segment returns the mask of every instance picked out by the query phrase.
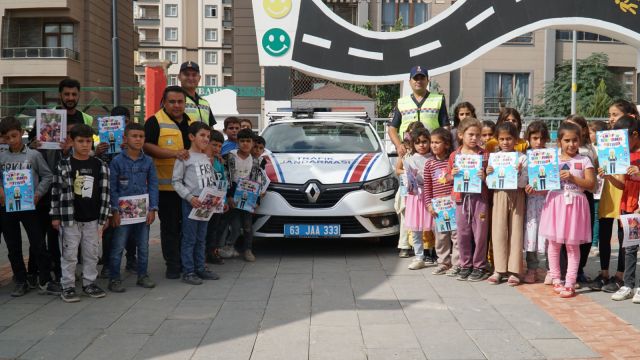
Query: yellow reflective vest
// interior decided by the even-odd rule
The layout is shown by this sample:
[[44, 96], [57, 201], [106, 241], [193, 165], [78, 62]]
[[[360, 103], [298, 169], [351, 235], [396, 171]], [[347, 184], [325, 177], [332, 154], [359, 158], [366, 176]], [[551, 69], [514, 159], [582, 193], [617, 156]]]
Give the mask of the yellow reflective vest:
[[440, 127], [439, 118], [439, 114], [445, 97], [441, 94], [431, 92], [420, 108], [416, 104], [411, 96], [402, 97], [398, 101], [398, 110], [402, 116], [402, 119], [400, 127], [398, 131], [400, 139], [403, 139], [405, 132], [410, 124], [416, 121], [421, 121], [430, 132]]
[[[164, 149], [175, 150], [183, 150], [184, 148], [182, 133], [175, 121], [170, 118], [162, 108], [155, 115], [160, 129], [158, 141], [158, 146]], [[162, 159], [154, 158], [158, 179], [159, 189], [161, 191], [175, 191], [171, 183], [174, 165], [176, 159], [172, 158]], [[189, 117], [189, 125], [194, 121]]]
[[198, 98], [198, 104], [196, 104], [190, 96], [186, 96], [185, 113], [189, 116], [192, 121], [201, 121], [209, 125], [210, 123], [210, 106], [207, 100], [202, 98]]

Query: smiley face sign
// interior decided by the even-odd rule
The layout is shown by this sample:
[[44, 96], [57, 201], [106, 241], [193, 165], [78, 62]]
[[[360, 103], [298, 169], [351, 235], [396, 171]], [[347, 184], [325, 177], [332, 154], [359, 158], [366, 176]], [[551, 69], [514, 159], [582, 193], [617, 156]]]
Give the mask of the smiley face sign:
[[283, 30], [279, 28], [272, 28], [266, 32], [263, 36], [262, 41], [262, 46], [265, 52], [270, 55], [276, 57], [282, 56], [287, 53], [291, 45], [291, 41], [289, 35]]
[[263, 0], [263, 7], [266, 13], [271, 17], [275, 19], [279, 19], [284, 17], [290, 13], [292, 6], [291, 0]]

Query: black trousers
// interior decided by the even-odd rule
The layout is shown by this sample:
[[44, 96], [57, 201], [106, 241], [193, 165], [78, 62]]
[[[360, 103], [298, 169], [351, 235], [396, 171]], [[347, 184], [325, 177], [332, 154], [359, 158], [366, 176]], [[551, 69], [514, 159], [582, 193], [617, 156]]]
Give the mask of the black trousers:
[[2, 211], [2, 230], [8, 250], [8, 255], [16, 283], [24, 283], [26, 280], [27, 270], [23, 258], [20, 222], [24, 226], [30, 245], [30, 257], [33, 257], [39, 271], [40, 284], [45, 284], [51, 280], [51, 269], [49, 260], [45, 252], [44, 239], [37, 212], [35, 211], [7, 212]]
[[[610, 218], [600, 218], [599, 250], [599, 254], [601, 265], [601, 270], [609, 270], [611, 255], [612, 251], [611, 246], [611, 241], [613, 225], [616, 219]], [[622, 247], [623, 233], [621, 225], [618, 230], [618, 237], [619, 245], [617, 266], [615, 271], [623, 273], [625, 269], [625, 248]]]
[[[61, 255], [59, 241], [59, 232], [53, 228], [51, 224], [51, 218], [49, 214], [51, 203], [51, 197], [49, 191], [41, 198], [36, 206], [36, 211], [42, 234], [44, 241], [44, 253], [48, 260], [49, 266], [58, 281], [61, 277]], [[29, 255], [28, 274], [38, 274], [38, 263], [36, 255], [35, 257], [30, 247]]]
[[160, 229], [161, 243], [163, 255], [166, 264], [167, 272], [180, 274], [181, 268], [181, 256], [180, 252], [182, 235], [181, 230], [182, 222], [181, 199], [175, 191], [159, 191], [159, 209], [158, 214], [160, 222]]

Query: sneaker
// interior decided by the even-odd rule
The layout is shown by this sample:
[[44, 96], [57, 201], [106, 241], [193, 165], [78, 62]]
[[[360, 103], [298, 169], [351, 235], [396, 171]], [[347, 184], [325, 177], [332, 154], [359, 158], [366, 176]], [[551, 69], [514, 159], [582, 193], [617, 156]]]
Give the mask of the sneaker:
[[536, 281], [536, 271], [534, 270], [527, 270], [527, 271], [523, 279], [525, 284], [534, 284]]
[[416, 258], [416, 259], [413, 260], [408, 267], [408, 269], [413, 270], [418, 270], [426, 267], [425, 261]]
[[254, 262], [256, 261], [256, 257], [255, 256], [252, 252], [251, 250], [246, 250], [243, 255], [244, 256], [244, 260], [248, 262]]
[[507, 281], [507, 285], [512, 286], [519, 286], [521, 281], [518, 276], [514, 275], [510, 275]]
[[112, 292], [118, 293], [122, 293], [126, 291], [125, 287], [122, 284], [121, 280], [111, 280], [108, 285], [108, 289]]
[[632, 302], [636, 304], [640, 304], [640, 287], [638, 288], [637, 288], [633, 297]]
[[29, 289], [36, 289], [38, 286], [37, 275], [35, 274], [27, 274], [26, 277], [26, 284], [27, 284]]
[[577, 276], [575, 287], [575, 289], [579, 289], [585, 286], [587, 286], [593, 281], [589, 277], [588, 278], [584, 272], [583, 273], [579, 273]]
[[230, 246], [224, 246], [224, 247], [220, 249], [219, 254], [223, 259], [231, 258], [235, 255], [234, 254], [235, 249], [234, 249]]
[[402, 258], [408, 258], [412, 255], [410, 255], [410, 250], [408, 249], [400, 249], [399, 253], [399, 257]]
[[39, 285], [39, 294], [44, 295], [59, 295], [63, 292], [62, 291], [60, 284], [54, 281], [50, 281], [43, 285]]
[[611, 277], [606, 285], [602, 287], [602, 291], [606, 292], [607, 293], [614, 293], [621, 289], [624, 285], [623, 281], [614, 276], [612, 277]]
[[500, 273], [494, 272], [487, 280], [489, 284], [495, 285], [500, 284], [502, 280], [502, 276]]
[[27, 293], [29, 289], [29, 285], [25, 282], [23, 283], [16, 283], [14, 289], [11, 293], [10, 295], [13, 297], [19, 297], [23, 296]]
[[110, 274], [109, 267], [106, 265], [105, 264], [102, 268], [101, 272], [99, 273], [98, 278], [103, 279], [108, 279], [110, 278]]
[[221, 258], [219, 254], [219, 249], [215, 249], [206, 253], [206, 262], [212, 264], [220, 265], [224, 264], [224, 259]]
[[559, 296], [562, 298], [570, 298], [575, 296], [575, 288], [573, 287], [565, 287], [559, 292]]
[[94, 283], [86, 286], [83, 286], [83, 292], [88, 296], [94, 298], [102, 298], [106, 296], [106, 292]]
[[610, 279], [605, 279], [602, 274], [601, 272], [588, 286], [591, 290], [596, 291], [601, 291], [606, 284], [609, 280]]
[[240, 254], [234, 247], [231, 254], [231, 257], [239, 257], [240, 255]]
[[165, 277], [168, 279], [173, 279], [171, 280], [180, 279], [180, 272], [174, 272], [167, 270], [165, 274]]
[[150, 278], [148, 275], [142, 275], [144, 276], [139, 276], [137, 280], [136, 285], [140, 286], [144, 288], [154, 288], [156, 285]]
[[545, 276], [543, 284], [546, 285], [553, 285], [553, 280], [550, 272], [547, 272]]
[[215, 273], [208, 270], [203, 270], [205, 271], [197, 272], [196, 273], [196, 274], [200, 279], [205, 280], [217, 280], [220, 278], [218, 274]]
[[630, 299], [634, 296], [633, 289], [626, 286], [622, 286], [620, 289], [611, 296], [611, 299], [615, 301], [621, 301], [625, 300]]
[[444, 264], [441, 264], [437, 266], [432, 272], [433, 275], [443, 275], [447, 273], [450, 269], [450, 267]]
[[424, 260], [425, 264], [426, 265], [428, 266], [436, 264], [436, 260], [430, 255], [426, 255]]
[[477, 282], [486, 280], [490, 275], [490, 273], [485, 270], [481, 269], [474, 269], [468, 278], [468, 281]]
[[462, 269], [458, 266], [453, 266], [452, 268], [447, 271], [446, 276], [451, 277], [457, 277], [459, 274], [461, 270]]
[[466, 281], [469, 277], [471, 274], [473, 270], [472, 268], [461, 268], [456, 278], [457, 280], [462, 281]]
[[202, 279], [198, 277], [195, 273], [189, 273], [182, 276], [182, 282], [192, 285], [200, 285], [203, 283]]
[[69, 303], [78, 302], [80, 301], [80, 297], [76, 294], [75, 288], [65, 288], [67, 289], [63, 289], [61, 295], [61, 299], [65, 302]]

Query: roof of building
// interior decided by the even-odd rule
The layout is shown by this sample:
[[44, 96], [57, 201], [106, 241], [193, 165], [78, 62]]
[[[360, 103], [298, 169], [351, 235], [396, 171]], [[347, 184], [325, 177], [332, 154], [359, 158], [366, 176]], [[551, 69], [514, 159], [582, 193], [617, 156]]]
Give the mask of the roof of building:
[[373, 99], [363, 95], [359, 94], [338, 86], [334, 84], [326, 84], [326, 85], [308, 92], [293, 97], [293, 99], [320, 100], [340, 100], [363, 101], [373, 101]]

